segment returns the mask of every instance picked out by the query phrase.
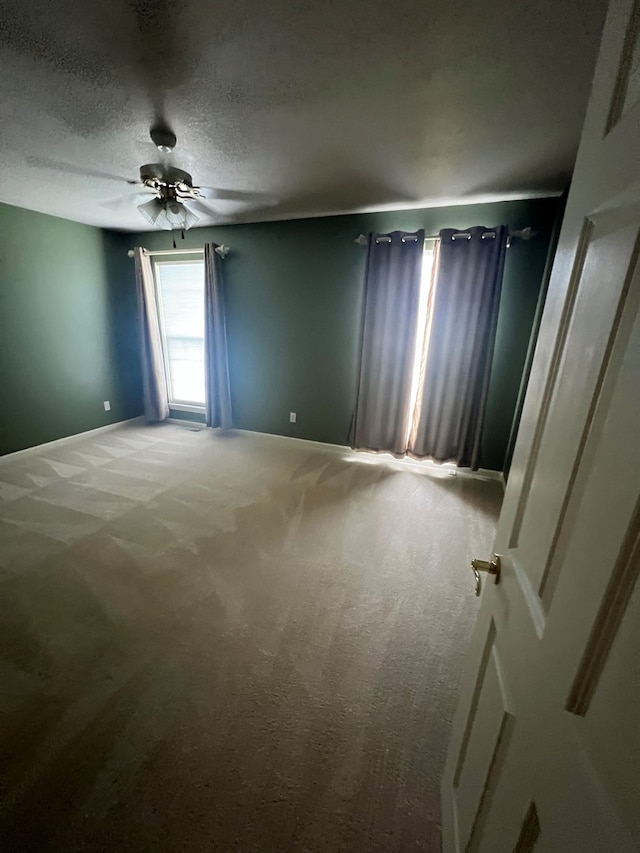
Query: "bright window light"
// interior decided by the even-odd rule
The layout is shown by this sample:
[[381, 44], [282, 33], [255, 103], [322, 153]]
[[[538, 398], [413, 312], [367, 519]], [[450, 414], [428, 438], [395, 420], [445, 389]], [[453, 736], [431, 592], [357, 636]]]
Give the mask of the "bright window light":
[[204, 262], [200, 260], [155, 262], [155, 270], [157, 293], [170, 405], [179, 408], [183, 406], [202, 408], [205, 402], [204, 353]]
[[433, 247], [425, 247], [423, 256], [420, 291], [418, 311], [418, 322], [416, 339], [413, 358], [412, 379], [409, 400], [409, 416], [407, 420], [407, 433], [406, 437], [408, 445], [414, 424], [419, 393], [422, 384], [421, 375], [428, 345], [430, 313], [429, 308], [431, 303], [432, 277], [434, 258], [434, 252]]

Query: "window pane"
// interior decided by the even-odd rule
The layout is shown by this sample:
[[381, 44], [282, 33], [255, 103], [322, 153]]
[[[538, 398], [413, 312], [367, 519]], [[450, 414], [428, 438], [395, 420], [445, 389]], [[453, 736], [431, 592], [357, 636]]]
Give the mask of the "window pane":
[[204, 339], [167, 337], [168, 358], [171, 377], [172, 399], [176, 401], [189, 402], [204, 405]]
[[204, 405], [204, 262], [160, 262], [155, 265], [160, 298], [168, 371], [170, 401]]

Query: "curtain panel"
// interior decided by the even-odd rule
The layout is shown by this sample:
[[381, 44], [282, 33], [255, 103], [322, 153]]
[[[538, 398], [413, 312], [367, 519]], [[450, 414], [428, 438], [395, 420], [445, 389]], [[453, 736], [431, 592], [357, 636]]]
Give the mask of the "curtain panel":
[[408, 453], [417, 458], [429, 458], [439, 462], [454, 461], [459, 467], [477, 468], [495, 340], [508, 234], [506, 225], [495, 228], [474, 227], [462, 233], [448, 228], [440, 232], [440, 241], [437, 251], [437, 268], [423, 372]]
[[424, 243], [424, 230], [413, 233], [397, 231], [389, 235], [370, 234], [368, 242], [358, 396], [355, 414], [353, 445], [356, 449], [388, 451], [399, 456], [406, 453], [411, 414], [409, 402], [416, 341]]
[[232, 428], [232, 413], [229, 376], [222, 259], [216, 251], [217, 243], [207, 243], [204, 247], [205, 281], [205, 406], [207, 427]]
[[169, 416], [168, 388], [162, 349], [160, 329], [153, 275], [150, 258], [141, 247], [135, 247], [134, 254], [137, 294], [139, 311], [139, 333], [141, 349], [141, 359], [143, 390], [144, 416], [149, 421], [163, 421]]

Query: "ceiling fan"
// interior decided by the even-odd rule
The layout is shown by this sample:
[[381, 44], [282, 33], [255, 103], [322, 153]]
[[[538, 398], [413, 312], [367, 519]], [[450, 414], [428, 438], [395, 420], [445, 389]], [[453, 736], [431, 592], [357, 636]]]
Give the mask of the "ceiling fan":
[[163, 156], [162, 162], [146, 164], [140, 167], [138, 180], [130, 180], [106, 172], [87, 169], [44, 157], [26, 157], [27, 163], [31, 166], [53, 170], [67, 174], [86, 176], [93, 178], [125, 181], [131, 186], [139, 187], [137, 192], [99, 203], [102, 207], [118, 210], [135, 205], [143, 217], [153, 226], [161, 229], [185, 231], [198, 222], [202, 216], [210, 219], [220, 215], [215, 202], [232, 202], [236, 204], [252, 204], [262, 208], [275, 204], [277, 199], [267, 194], [246, 191], [217, 189], [194, 185], [192, 177], [189, 173], [168, 163], [166, 158], [176, 146], [176, 135], [165, 126], [156, 126], [150, 130], [151, 139]]
[[190, 174], [178, 168], [161, 164], [148, 164], [140, 167], [140, 182], [130, 182], [140, 184], [150, 191], [152, 197], [137, 205], [139, 211], [151, 225], [168, 230], [186, 230], [200, 220], [195, 210], [210, 216], [216, 212], [208, 207], [205, 202], [207, 188], [201, 188], [193, 185], [193, 180]]
[[[136, 207], [152, 226], [168, 230], [176, 230], [185, 231], [199, 221], [198, 213], [210, 217], [216, 214], [215, 208], [207, 199], [227, 200], [243, 202], [259, 201], [263, 204], [274, 203], [267, 196], [260, 194], [219, 190], [208, 187], [195, 186], [191, 175], [182, 169], [163, 163], [151, 163], [140, 167], [140, 181], [128, 181], [129, 184], [144, 187], [142, 200]], [[177, 141], [174, 133], [168, 129], [155, 127], [151, 130], [150, 137], [160, 152], [166, 155], [172, 153]], [[131, 199], [135, 202], [140, 199], [137, 194]]]

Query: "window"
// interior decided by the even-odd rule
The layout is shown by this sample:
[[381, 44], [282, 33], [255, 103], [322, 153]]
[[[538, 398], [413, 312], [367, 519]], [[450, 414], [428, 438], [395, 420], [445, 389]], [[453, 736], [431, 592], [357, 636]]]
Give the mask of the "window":
[[154, 265], [157, 297], [168, 388], [170, 408], [199, 411], [204, 408], [205, 377], [204, 372], [204, 260], [181, 260], [177, 261], [156, 261]]

